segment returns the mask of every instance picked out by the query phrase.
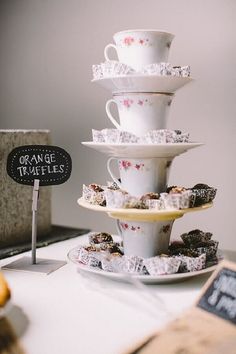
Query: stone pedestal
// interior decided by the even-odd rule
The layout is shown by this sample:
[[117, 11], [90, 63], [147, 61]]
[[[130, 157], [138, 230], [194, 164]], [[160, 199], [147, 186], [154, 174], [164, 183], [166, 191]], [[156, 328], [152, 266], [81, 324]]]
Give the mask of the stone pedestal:
[[[50, 145], [51, 141], [49, 130], [0, 130], [0, 248], [4, 247], [11, 246], [29, 241], [31, 239], [32, 205], [32, 187], [19, 184], [15, 182], [7, 175], [6, 168], [7, 158], [12, 149], [18, 146], [39, 144], [42, 145]], [[38, 237], [42, 238], [50, 232], [51, 224], [51, 187], [40, 187], [38, 210]]]

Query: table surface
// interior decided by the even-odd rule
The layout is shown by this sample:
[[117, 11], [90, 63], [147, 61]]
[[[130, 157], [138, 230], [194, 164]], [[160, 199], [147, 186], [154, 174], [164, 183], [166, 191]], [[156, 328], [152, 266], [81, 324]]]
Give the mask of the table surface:
[[[148, 289], [155, 295], [159, 296], [164, 302], [170, 313], [164, 313], [159, 303], [132, 285], [115, 281], [91, 274], [78, 273], [76, 265], [69, 263], [56, 271], [48, 275], [3, 270], [12, 292], [12, 307], [7, 316], [21, 340], [22, 344], [27, 354], [70, 354], [74, 353], [93, 354], [120, 354], [131, 348], [145, 337], [161, 328], [166, 323], [193, 304], [199, 293], [200, 289], [210, 275], [203, 275], [178, 283], [154, 285], [148, 285]], [[82, 236], [54, 244], [37, 250], [37, 256], [41, 258], [47, 258], [63, 260], [67, 260], [67, 253], [72, 249], [84, 241], [87, 236]], [[23, 256], [19, 255], [0, 261], [0, 267]], [[225, 252], [227, 259], [236, 260], [236, 252]], [[22, 255], [29, 255], [28, 252]]]

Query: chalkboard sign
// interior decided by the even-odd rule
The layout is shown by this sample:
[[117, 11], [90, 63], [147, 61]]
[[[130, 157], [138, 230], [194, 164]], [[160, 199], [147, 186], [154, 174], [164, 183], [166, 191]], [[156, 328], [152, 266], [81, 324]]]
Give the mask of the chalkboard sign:
[[40, 181], [40, 186], [57, 185], [66, 182], [70, 176], [72, 168], [72, 163], [70, 155], [63, 149], [57, 146], [39, 145], [26, 145], [14, 148], [8, 156], [7, 163], [7, 173], [15, 182], [26, 185], [33, 185], [36, 178]]
[[218, 273], [202, 296], [196, 306], [225, 319], [236, 325], [236, 271], [225, 267], [223, 267]]

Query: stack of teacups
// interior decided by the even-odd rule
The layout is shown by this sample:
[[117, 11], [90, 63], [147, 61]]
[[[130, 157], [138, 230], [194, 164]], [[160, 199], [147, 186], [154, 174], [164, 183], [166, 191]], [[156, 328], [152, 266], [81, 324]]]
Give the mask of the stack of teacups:
[[[108, 44], [105, 48], [104, 52], [106, 63], [100, 64], [109, 69], [109, 80], [113, 80], [111, 69], [116, 68], [115, 75], [124, 75], [125, 72], [129, 72], [130, 78], [135, 75], [141, 78], [158, 80], [158, 73], [152, 78], [149, 72], [151, 67], [163, 67], [167, 66], [169, 51], [174, 36], [167, 32], [152, 30], [128, 30], [116, 33], [113, 38], [116, 44]], [[166, 93], [161, 87], [151, 92], [147, 92], [139, 88], [135, 91], [118, 90], [106, 104], [106, 114], [116, 129], [135, 134], [142, 142], [142, 137], [150, 131], [162, 130], [167, 128], [167, 119], [171, 103], [174, 97], [173, 93]], [[135, 197], [139, 197], [151, 193], [161, 193], [166, 191], [169, 172], [173, 157], [157, 156], [152, 153], [144, 158], [136, 153], [135, 158], [126, 153], [124, 148], [124, 152], [109, 158], [107, 162], [107, 169], [112, 179], [119, 187]], [[151, 210], [143, 210], [134, 214], [130, 214], [127, 208], [127, 214], [122, 211], [123, 218], [117, 220], [118, 227], [123, 240], [125, 254], [146, 257], [150, 257], [167, 252], [172, 227], [174, 220], [177, 216], [170, 216], [164, 213], [157, 217], [144, 217], [143, 214], [153, 215]], [[108, 55], [111, 48], [116, 49], [118, 60], [110, 60]], [[117, 107], [118, 114], [116, 119], [110, 109], [113, 104]], [[115, 162], [119, 171], [117, 176], [113, 170]], [[95, 66], [97, 71], [101, 66]], [[134, 150], [136, 144], [131, 144]]]
[[[173, 98], [173, 94], [168, 94], [161, 92], [141, 92], [123, 93], [121, 92], [114, 95], [106, 104], [106, 112], [110, 120], [117, 129], [130, 132], [138, 136], [142, 136], [150, 130], [166, 129], [169, 110]], [[157, 193], [164, 192], [167, 186], [168, 176], [172, 158], [156, 157], [134, 159], [127, 156], [121, 156], [116, 158], [113, 157], [108, 159], [107, 166], [108, 171], [112, 179], [117, 183], [119, 187], [125, 190], [132, 195], [139, 197], [147, 193], [153, 192]], [[131, 67], [136, 73], [141, 72], [144, 67], [149, 65], [168, 61], [169, 50], [174, 36], [170, 33], [153, 30], [129, 30], [119, 32], [114, 35], [115, 44], [108, 44], [104, 49], [105, 60], [110, 61], [108, 54], [111, 47], [116, 50], [119, 62]], [[173, 220], [155, 222], [151, 222], [123, 220], [118, 220], [119, 230], [123, 237], [125, 253], [132, 254], [145, 257], [149, 257], [167, 251]], [[119, 172], [120, 176], [115, 176], [111, 165], [115, 159], [118, 164]], [[112, 104], [116, 105], [118, 110], [119, 120], [114, 117], [110, 109]]]

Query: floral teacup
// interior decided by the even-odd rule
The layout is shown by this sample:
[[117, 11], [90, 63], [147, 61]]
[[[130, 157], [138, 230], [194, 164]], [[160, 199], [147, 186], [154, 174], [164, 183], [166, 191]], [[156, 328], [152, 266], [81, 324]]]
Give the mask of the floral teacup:
[[130, 66], [137, 71], [141, 71], [144, 66], [149, 64], [163, 62], [167, 62], [168, 60], [169, 51], [174, 35], [170, 33], [161, 31], [153, 30], [144, 30], [141, 29], [137, 30], [129, 30], [123, 31], [116, 33], [113, 37], [116, 44], [109, 44], [105, 47], [104, 52], [105, 59], [109, 61], [110, 59], [108, 55], [109, 48], [114, 48], [117, 53], [119, 61]]
[[168, 247], [169, 246], [170, 236], [173, 224], [173, 220], [166, 221], [150, 222], [131, 221], [123, 220], [118, 220], [117, 224], [118, 228], [123, 240], [124, 252], [125, 255], [134, 255], [146, 258], [152, 257], [163, 253], [167, 253]]
[[[106, 104], [106, 112], [109, 118], [116, 128], [120, 130], [124, 130], [132, 133], [138, 136], [142, 136], [150, 130], [154, 130], [165, 129], [167, 125], [167, 118], [169, 111], [170, 106], [174, 95], [168, 94], [146, 93], [130, 93], [128, 94], [122, 94], [114, 95]], [[111, 113], [110, 107], [113, 102], [118, 108], [120, 124], [116, 120]]]
[[[165, 191], [167, 186], [170, 167], [172, 162], [172, 157], [164, 158], [152, 158], [140, 159], [118, 158], [110, 157], [107, 162], [107, 169], [111, 177], [116, 184], [122, 189], [123, 189], [133, 196], [140, 197], [145, 194], [151, 192], [160, 193]], [[120, 175], [120, 179], [113, 173], [111, 168], [111, 164], [114, 160], [118, 162], [118, 166]]]

